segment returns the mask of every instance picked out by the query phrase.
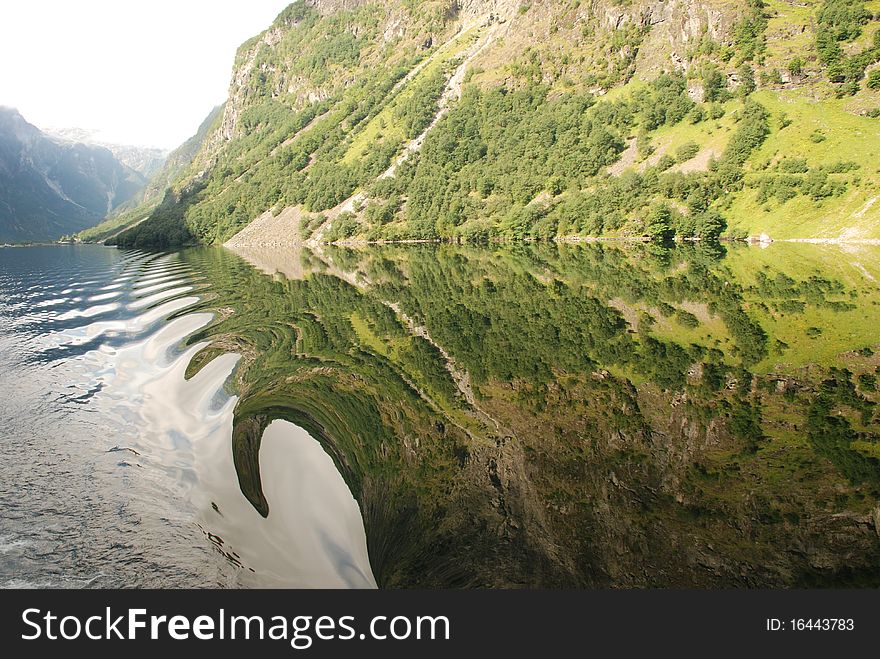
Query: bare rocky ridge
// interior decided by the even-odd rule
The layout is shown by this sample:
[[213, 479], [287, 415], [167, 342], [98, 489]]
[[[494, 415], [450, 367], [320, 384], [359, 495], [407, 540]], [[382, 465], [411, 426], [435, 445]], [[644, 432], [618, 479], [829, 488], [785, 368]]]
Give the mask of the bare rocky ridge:
[[260, 216], [223, 245], [235, 251], [240, 248], [248, 246], [288, 246], [300, 244], [298, 229], [302, 213], [297, 207], [287, 207], [275, 216], [270, 210]]

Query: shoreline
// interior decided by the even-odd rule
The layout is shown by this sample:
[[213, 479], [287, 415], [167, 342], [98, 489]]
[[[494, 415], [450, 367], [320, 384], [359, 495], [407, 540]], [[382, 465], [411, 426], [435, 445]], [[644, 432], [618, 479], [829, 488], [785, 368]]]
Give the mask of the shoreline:
[[[591, 243], [633, 243], [646, 244], [652, 242], [648, 237], [619, 237], [566, 236], [547, 240], [530, 239], [516, 240], [494, 240], [475, 242], [440, 239], [370, 240], [346, 240], [314, 243], [314, 245], [349, 247], [380, 245], [437, 244], [481, 246], [550, 243], [564, 244]], [[751, 246], [766, 247], [775, 243], [793, 243], [844, 246], [880, 246], [880, 238], [858, 239], [810, 238], [794, 238], [763, 240], [752, 237], [745, 239], [722, 238], [716, 241], [723, 244], [739, 244]], [[237, 247], [295, 247], [310, 246], [308, 241], [284, 240], [242, 242], [230, 240], [221, 244], [230, 249]], [[707, 242], [697, 239], [673, 240], [672, 245]]]
[[[395, 245], [420, 244], [481, 245], [500, 245], [554, 243], [651, 243], [650, 238], [644, 237], [609, 236], [605, 237], [585, 236], [566, 236], [545, 240], [532, 239], [514, 240], [494, 240], [475, 242], [439, 239], [369, 240], [347, 240], [315, 243], [319, 245], [346, 246]], [[763, 240], [756, 237], [731, 239], [722, 237], [717, 241], [726, 244], [740, 244], [765, 247], [775, 243], [790, 243], [844, 246], [880, 246], [880, 238], [849, 239], [829, 238], [787, 238]], [[234, 237], [228, 241], [217, 244], [232, 249], [239, 247], [297, 247], [308, 246], [308, 241], [292, 240], [234, 241]], [[43, 242], [1, 244], [0, 248], [12, 248], [84, 245], [104, 245], [104, 241], [71, 241], [67, 242], [47, 241]], [[676, 239], [671, 244], [695, 243], [706, 242], [699, 239]], [[181, 245], [171, 249], [189, 247], [193, 245]]]

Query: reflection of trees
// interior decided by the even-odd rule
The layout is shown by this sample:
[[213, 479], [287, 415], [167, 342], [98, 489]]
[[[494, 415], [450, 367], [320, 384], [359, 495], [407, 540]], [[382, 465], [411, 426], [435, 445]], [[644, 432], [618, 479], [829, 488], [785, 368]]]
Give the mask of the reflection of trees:
[[[809, 422], [810, 388], [799, 388], [783, 419], [771, 418], [784, 395], [748, 370], [767, 355], [769, 336], [752, 314], [749, 298], [757, 290], [736, 280], [721, 253], [700, 244], [654, 253], [641, 247], [542, 245], [492, 249], [425, 246], [303, 252], [303, 279], [268, 277], [222, 249], [186, 253], [211, 283], [202, 305], [225, 310], [216, 323], [191, 338], [214, 343], [192, 365], [196, 369], [220, 349], [242, 353], [232, 448], [241, 491], [262, 515], [271, 514], [259, 480], [259, 445], [263, 430], [273, 419], [285, 418], [308, 430], [326, 449], [361, 505], [374, 575], [385, 586], [614, 585], [730, 585], [791, 584], [813, 568], [783, 548], [813, 543], [823, 551], [833, 543], [808, 522], [828, 505], [820, 493], [829, 482], [845, 488], [845, 481], [801, 451], [786, 468], [804, 480], [779, 480], [765, 453], [776, 439], [765, 427]], [[834, 285], [791, 276], [777, 281], [773, 293], [782, 301], [805, 296], [812, 305], [842, 292]], [[723, 350], [701, 335], [703, 320], [680, 308], [696, 304], [724, 323], [733, 349]], [[832, 447], [814, 445], [839, 465], [853, 464], [851, 443], [874, 435], [838, 433]], [[874, 561], [880, 548], [841, 521], [836, 538], [856, 544], [856, 562]], [[475, 399], [463, 397], [450, 369], [468, 374]], [[660, 321], [681, 329], [686, 340], [659, 330]], [[738, 567], [744, 562], [766, 567], [744, 577]], [[701, 557], [709, 555], [719, 568], [707, 575]], [[807, 521], [796, 528], [777, 525], [788, 518]], [[754, 537], [744, 542], [738, 529], [747, 527]], [[431, 339], [412, 331], [417, 323]]]

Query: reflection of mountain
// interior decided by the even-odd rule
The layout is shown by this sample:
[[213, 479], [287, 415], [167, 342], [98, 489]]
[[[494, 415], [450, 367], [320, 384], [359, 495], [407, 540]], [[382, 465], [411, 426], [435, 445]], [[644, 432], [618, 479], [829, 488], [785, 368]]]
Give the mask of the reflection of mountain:
[[806, 246], [774, 246], [765, 251], [742, 249], [722, 254], [691, 249], [653, 254], [649, 250], [560, 245], [487, 250], [431, 246], [301, 254], [302, 278], [269, 277], [225, 251], [197, 249], [182, 256], [201, 263], [215, 293], [202, 304], [224, 310], [218, 322], [192, 338], [214, 340], [189, 366], [193, 372], [224, 350], [241, 353], [233, 450], [241, 490], [262, 515], [274, 514], [262, 492], [260, 446], [263, 431], [273, 419], [290, 419], [322, 443], [362, 507], [373, 574], [382, 586], [748, 586], [880, 584], [880, 436], [876, 408], [878, 293], [864, 278], [880, 276], [880, 253], [868, 250], [850, 256]]
[[298, 247], [293, 247], [282, 249], [264, 246], [244, 245], [236, 249], [236, 253], [262, 272], [269, 275], [281, 274], [288, 279], [302, 279], [304, 275], [303, 258], [302, 249]]

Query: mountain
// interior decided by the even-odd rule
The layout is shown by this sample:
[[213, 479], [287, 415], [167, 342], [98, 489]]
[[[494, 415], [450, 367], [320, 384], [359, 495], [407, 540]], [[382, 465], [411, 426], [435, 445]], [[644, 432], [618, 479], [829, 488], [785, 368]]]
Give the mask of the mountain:
[[43, 130], [48, 136], [67, 143], [80, 143], [101, 146], [107, 149], [123, 164], [138, 172], [148, 179], [161, 170], [168, 155], [168, 151], [159, 148], [128, 145], [121, 145], [101, 139], [97, 131], [78, 128], [53, 128]]
[[767, 235], [777, 239], [880, 240], [880, 181], [875, 158], [880, 149], [880, 6], [875, 0], [598, 0], [565, 2], [493, 0], [299, 0], [284, 10], [267, 30], [240, 46], [224, 111], [187, 170], [182, 172], [150, 218], [117, 238], [119, 245], [157, 246], [183, 242], [284, 243], [365, 240], [501, 240], [595, 237], [707, 239]]
[[55, 240], [94, 224], [114, 208], [132, 198], [144, 186], [145, 178], [116, 159], [110, 151], [103, 147], [77, 143], [58, 143], [30, 124], [13, 108], [0, 108], [0, 240], [18, 242]]
[[[155, 214], [157, 208], [167, 195], [168, 204], [176, 204], [172, 185], [179, 180], [188, 180], [191, 176], [190, 167], [208, 137], [215, 130], [222, 115], [224, 105], [220, 105], [214, 108], [204, 120], [195, 134], [166, 157], [161, 168], [153, 174], [143, 189], [131, 200], [118, 208], [103, 222], [80, 233], [78, 237], [85, 241], [98, 241], [112, 239], [115, 235]], [[152, 241], [152, 246], [166, 245], [175, 233], [173, 230], [162, 234], [162, 241], [156, 240]], [[182, 240], [188, 239], [184, 233]]]

